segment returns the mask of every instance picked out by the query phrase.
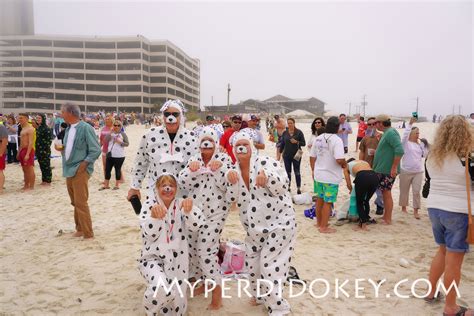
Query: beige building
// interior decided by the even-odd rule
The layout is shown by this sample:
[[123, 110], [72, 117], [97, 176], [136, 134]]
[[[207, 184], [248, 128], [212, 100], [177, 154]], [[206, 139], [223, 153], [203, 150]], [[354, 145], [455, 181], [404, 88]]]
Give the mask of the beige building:
[[76, 37], [29, 35], [0, 36], [0, 112], [51, 112], [58, 111], [63, 103], [71, 101], [81, 106], [81, 110], [91, 112], [100, 110], [111, 111], [119, 110], [149, 113], [169, 99], [179, 98], [189, 108], [200, 108], [200, 63], [198, 59], [192, 58], [170, 41], [151, 41], [142, 36], [130, 37]]

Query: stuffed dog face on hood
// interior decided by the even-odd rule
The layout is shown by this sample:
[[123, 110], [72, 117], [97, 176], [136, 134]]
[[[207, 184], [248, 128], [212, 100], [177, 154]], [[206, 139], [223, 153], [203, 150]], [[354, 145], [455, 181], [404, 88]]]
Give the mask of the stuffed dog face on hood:
[[217, 133], [213, 128], [205, 126], [201, 131], [199, 135], [199, 145], [201, 153], [202, 154], [213, 154], [217, 153], [218, 145], [217, 147], [218, 142], [218, 138]]

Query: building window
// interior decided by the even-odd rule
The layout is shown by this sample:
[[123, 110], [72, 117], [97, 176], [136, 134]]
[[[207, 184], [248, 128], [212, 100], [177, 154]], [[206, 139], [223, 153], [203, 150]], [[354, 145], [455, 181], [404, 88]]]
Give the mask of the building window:
[[3, 98], [23, 98], [23, 91], [7, 91], [3, 93]]
[[116, 92], [116, 86], [114, 85], [103, 85], [87, 84], [86, 86], [86, 90], [89, 91], [94, 91], [111, 92]]
[[144, 84], [143, 88], [143, 92], [149, 93], [149, 86], [145, 86]]
[[131, 63], [127, 64], [117, 64], [118, 70], [141, 70], [141, 64], [139, 63]]
[[63, 62], [55, 62], [54, 64], [55, 68], [70, 69], [84, 69], [84, 64], [82, 63]]
[[50, 51], [31, 50], [24, 50], [23, 52], [23, 56], [28, 57], [52, 57], [52, 52]]
[[151, 90], [150, 90], [152, 94], [164, 94], [168, 93], [166, 91], [166, 87], [151, 87]]
[[19, 40], [1, 40], [0, 42], [0, 46], [9, 46], [7, 47], [21, 46], [21, 41]]
[[55, 93], [55, 98], [56, 100], [75, 101], [83, 101], [85, 100], [85, 96], [80, 94], [73, 94], [59, 93]]
[[40, 61], [33, 61], [25, 60], [24, 63], [24, 67], [39, 67], [48, 68], [52, 68], [52, 62]]
[[95, 59], [108, 60], [112, 60], [116, 58], [115, 53], [86, 53], [85, 56], [88, 59]]
[[153, 98], [149, 99], [152, 101], [149, 103], [159, 105], [165, 104], [164, 103], [168, 100], [165, 98], [160, 97], [161, 98]]
[[25, 87], [30, 87], [41, 88], [50, 89], [54, 87], [53, 82], [43, 82], [29, 81], [25, 81]]
[[24, 40], [23, 41], [23, 46], [32, 46], [47, 47], [51, 47], [52, 45], [52, 41], [50, 40], [46, 40], [30, 39], [26, 39]]
[[174, 76], [176, 74], [175, 70], [169, 67], [167, 67], [167, 72], [172, 75]]
[[176, 55], [177, 59], [178, 59], [184, 62], [184, 56], [177, 52], [176, 51]]
[[166, 56], [151, 56], [150, 59], [151, 62], [166, 62]]
[[168, 76], [167, 81], [168, 83], [172, 85], [176, 85], [176, 81], [173, 79], [169, 77]]
[[25, 98], [31, 98], [48, 99], [53, 99], [54, 97], [54, 93], [42, 92], [36, 92], [26, 91], [25, 94]]
[[23, 87], [23, 82], [21, 81], [7, 81], [2, 83], [3, 87]]
[[142, 81], [147, 82], [148, 84], [149, 80], [149, 76], [143, 75], [142, 77]]
[[143, 103], [149, 104], [150, 102], [150, 101], [149, 97], [143, 97]]
[[166, 52], [166, 46], [164, 45], [151, 45], [150, 51], [153, 52]]
[[114, 49], [115, 47], [115, 42], [85, 42], [85, 46], [86, 48], [105, 49]]
[[175, 51], [175, 50], [168, 46], [167, 48], [167, 52], [172, 55], [174, 56], [176, 52]]
[[94, 102], [115, 102], [117, 101], [115, 96], [107, 96], [91, 95], [87, 95], [87, 101]]
[[24, 103], [22, 102], [6, 102], [2, 105], [4, 105], [4, 108], [22, 108], [24, 107]]
[[141, 96], [119, 96], [118, 98], [118, 102], [129, 103], [141, 103]]
[[45, 72], [29, 71], [25, 71], [24, 73], [24, 77], [29, 77], [46, 78], [53, 78], [53, 72]]
[[143, 63], [142, 67], [145, 72], [149, 72], [149, 66], [144, 64]]
[[116, 65], [114, 64], [99, 64], [90, 63], [86, 64], [86, 69], [93, 70], [116, 70]]
[[55, 72], [55, 78], [58, 79], [71, 79], [80, 80], [84, 80], [84, 74], [76, 73], [69, 73]]
[[86, 74], [86, 80], [90, 80], [107, 81], [115, 81], [116, 79], [116, 75], [114, 74], [112, 75], [111, 73], [110, 75], [106, 74]]
[[165, 73], [166, 71], [166, 67], [164, 66], [151, 66], [150, 68], [150, 72], [153, 73]]
[[119, 73], [118, 78], [118, 80], [121, 81], [135, 81], [140, 80], [142, 79], [140, 74], [134, 74], [120, 75]]
[[84, 54], [81, 52], [71, 52], [55, 51], [54, 53], [54, 57], [57, 58], [71, 58], [82, 59], [84, 58]]
[[12, 51], [8, 50], [6, 51], [2, 51], [2, 56], [7, 57], [20, 57], [22, 56], [22, 52], [18, 50], [19, 51]]
[[141, 53], [118, 53], [117, 56], [118, 59], [141, 59]]
[[166, 83], [166, 77], [151, 77], [150, 82], [153, 83]]
[[167, 62], [173, 65], [177, 64], [176, 63], [176, 61], [172, 58], [168, 56], [167, 57]]
[[55, 84], [55, 88], [58, 89], [76, 90], [84, 90], [84, 84], [74, 83], [68, 83], [56, 82]]
[[142, 59], [146, 61], [149, 61], [150, 57], [148, 55], [143, 53], [142, 55]]
[[22, 67], [22, 61], [20, 60], [16, 61], [8, 61], [0, 62], [4, 65], [0, 65], [3, 67]]
[[83, 42], [81, 41], [54, 41], [54, 47], [58, 47], [75, 48], [83, 48]]
[[168, 94], [175, 95], [176, 95], [176, 91], [174, 89], [170, 88], [168, 88]]
[[142, 90], [142, 86], [140, 85], [118, 85], [118, 91], [121, 92], [141, 92]]
[[26, 102], [25, 105], [26, 108], [31, 109], [43, 109], [54, 110], [54, 104], [52, 103], [46, 103]]
[[117, 48], [141, 48], [141, 42], [117, 42]]
[[142, 43], [142, 47], [145, 51], [149, 51], [149, 45], [145, 43]]

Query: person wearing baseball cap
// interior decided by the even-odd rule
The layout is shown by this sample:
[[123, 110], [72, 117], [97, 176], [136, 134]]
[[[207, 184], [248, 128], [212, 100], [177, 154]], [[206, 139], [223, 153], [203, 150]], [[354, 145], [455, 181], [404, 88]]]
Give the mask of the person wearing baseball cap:
[[400, 171], [400, 160], [404, 153], [404, 151], [399, 133], [395, 129], [391, 127], [391, 120], [389, 116], [385, 114], [379, 114], [375, 120], [376, 128], [383, 133], [375, 153], [373, 164], [373, 169], [377, 174], [380, 181], [379, 188], [382, 192], [385, 211], [383, 217], [383, 224], [391, 224], [392, 219], [393, 201], [391, 190], [397, 175]]
[[233, 163], [236, 161], [235, 156], [233, 152], [233, 147], [230, 141], [230, 140], [234, 133], [240, 131], [242, 123], [242, 117], [239, 115], [235, 115], [231, 117], [231, 128], [225, 130], [224, 134], [222, 136], [219, 141], [219, 145], [221, 146], [221, 151], [226, 151], [231, 158]]
[[[257, 115], [252, 114], [251, 116], [250, 114], [250, 120], [247, 121], [248, 125], [248, 127], [242, 129], [242, 132], [244, 132], [249, 135], [252, 139], [255, 147], [257, 150], [257, 155], [260, 149], [261, 150], [265, 149], [265, 140], [262, 133], [257, 129], [260, 119]], [[231, 138], [231, 143], [234, 143], [233, 138]]]

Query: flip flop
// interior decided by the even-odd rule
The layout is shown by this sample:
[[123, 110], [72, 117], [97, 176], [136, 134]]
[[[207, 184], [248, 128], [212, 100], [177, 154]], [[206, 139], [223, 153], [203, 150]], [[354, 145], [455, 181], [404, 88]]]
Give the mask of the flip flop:
[[113, 190], [119, 190], [119, 187], [114, 187]]
[[459, 306], [459, 308], [458, 312], [454, 314], [450, 314], [446, 313], [443, 312], [443, 316], [464, 316], [468, 311], [472, 311], [472, 310], [468, 308], [463, 306]]
[[110, 188], [110, 187], [102, 187], [97, 190], [100, 191], [111, 189]]

